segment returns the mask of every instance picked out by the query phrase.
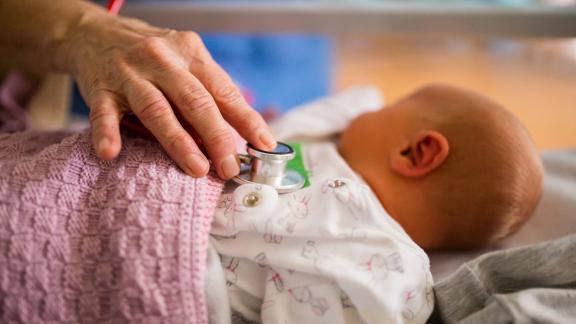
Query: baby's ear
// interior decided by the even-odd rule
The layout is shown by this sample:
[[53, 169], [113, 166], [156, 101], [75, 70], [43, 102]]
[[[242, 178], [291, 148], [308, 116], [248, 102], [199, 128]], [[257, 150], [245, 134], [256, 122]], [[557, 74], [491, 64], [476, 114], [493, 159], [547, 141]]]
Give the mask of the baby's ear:
[[428, 174], [443, 164], [447, 157], [449, 152], [449, 145], [448, 141], [444, 135], [436, 131], [429, 130], [419, 132], [405, 144], [393, 151], [390, 162], [390, 166], [393, 171], [405, 177], [416, 178]]

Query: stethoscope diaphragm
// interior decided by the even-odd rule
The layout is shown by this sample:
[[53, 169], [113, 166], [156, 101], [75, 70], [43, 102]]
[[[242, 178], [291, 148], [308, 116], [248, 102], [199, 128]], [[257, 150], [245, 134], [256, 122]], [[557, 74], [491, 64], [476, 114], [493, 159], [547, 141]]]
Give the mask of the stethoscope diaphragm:
[[289, 161], [295, 157], [295, 153], [292, 147], [286, 143], [278, 142], [276, 148], [272, 151], [263, 151], [255, 148], [251, 145], [247, 143], [247, 154], [239, 154], [239, 158], [241, 163], [241, 170], [239, 175], [232, 179], [239, 184], [263, 184], [268, 185], [276, 189], [280, 193], [286, 193], [301, 189], [305, 182], [305, 179], [300, 173], [286, 168]]

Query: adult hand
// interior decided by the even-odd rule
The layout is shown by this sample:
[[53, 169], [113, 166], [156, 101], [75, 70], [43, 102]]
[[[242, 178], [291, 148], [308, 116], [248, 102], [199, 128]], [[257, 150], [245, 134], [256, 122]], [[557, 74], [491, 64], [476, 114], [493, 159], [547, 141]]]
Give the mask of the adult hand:
[[229, 125], [233, 127], [252, 145], [265, 150], [274, 148], [276, 143], [268, 127], [260, 115], [249, 106], [230, 78], [213, 59], [196, 33], [155, 28], [137, 20], [115, 17], [99, 13], [84, 15], [62, 46], [66, 55], [62, 56], [65, 61], [56, 64], [66, 65], [73, 74], [83, 96], [90, 108], [90, 120], [93, 136], [93, 143], [98, 156], [104, 159], [114, 159], [118, 154], [121, 147], [119, 124], [124, 113], [131, 110], [155, 137], [168, 153], [187, 174], [198, 177], [206, 175], [209, 168], [208, 160], [191, 136], [178, 120], [177, 115], [187, 122], [199, 136], [220, 177], [228, 180], [239, 172], [235, 140]]

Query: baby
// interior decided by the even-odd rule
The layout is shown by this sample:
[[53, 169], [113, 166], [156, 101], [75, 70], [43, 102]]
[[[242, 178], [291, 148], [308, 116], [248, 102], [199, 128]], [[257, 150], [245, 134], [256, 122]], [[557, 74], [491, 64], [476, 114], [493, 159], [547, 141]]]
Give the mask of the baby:
[[495, 242], [515, 232], [531, 215], [541, 195], [543, 173], [540, 158], [526, 130], [514, 116], [497, 104], [473, 92], [448, 86], [429, 86], [384, 109], [363, 115], [353, 121], [342, 135], [339, 144], [339, 151], [350, 166], [366, 180], [386, 210], [423, 249], [461, 249], [481, 247]]
[[[445, 86], [429, 86], [390, 106], [358, 116], [341, 132], [336, 146], [333, 141], [308, 141], [302, 145], [303, 160], [310, 176], [310, 186], [288, 195], [275, 196], [274, 190], [266, 186], [250, 185], [229, 188], [222, 196], [213, 223], [213, 245], [222, 259], [231, 307], [246, 319], [271, 323], [354, 323], [425, 322], [433, 308], [432, 283], [428, 258], [422, 250], [475, 248], [491, 244], [513, 233], [527, 220], [538, 202], [542, 187], [542, 167], [537, 152], [526, 131], [510, 113], [488, 99], [466, 90]], [[263, 202], [259, 205], [246, 204], [246, 193], [258, 193]]]

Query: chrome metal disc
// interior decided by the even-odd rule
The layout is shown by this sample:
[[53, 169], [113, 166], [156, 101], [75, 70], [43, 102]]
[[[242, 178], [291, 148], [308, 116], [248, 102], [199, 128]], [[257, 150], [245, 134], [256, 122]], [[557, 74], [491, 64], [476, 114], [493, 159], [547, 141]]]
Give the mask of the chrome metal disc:
[[[304, 177], [297, 172], [290, 170], [288, 170], [282, 178], [280, 185], [273, 186], [280, 194], [287, 193], [295, 191], [299, 189], [304, 185], [305, 181]], [[234, 177], [232, 180], [239, 184], [261, 184], [250, 180], [250, 169], [242, 169], [239, 175]]]

